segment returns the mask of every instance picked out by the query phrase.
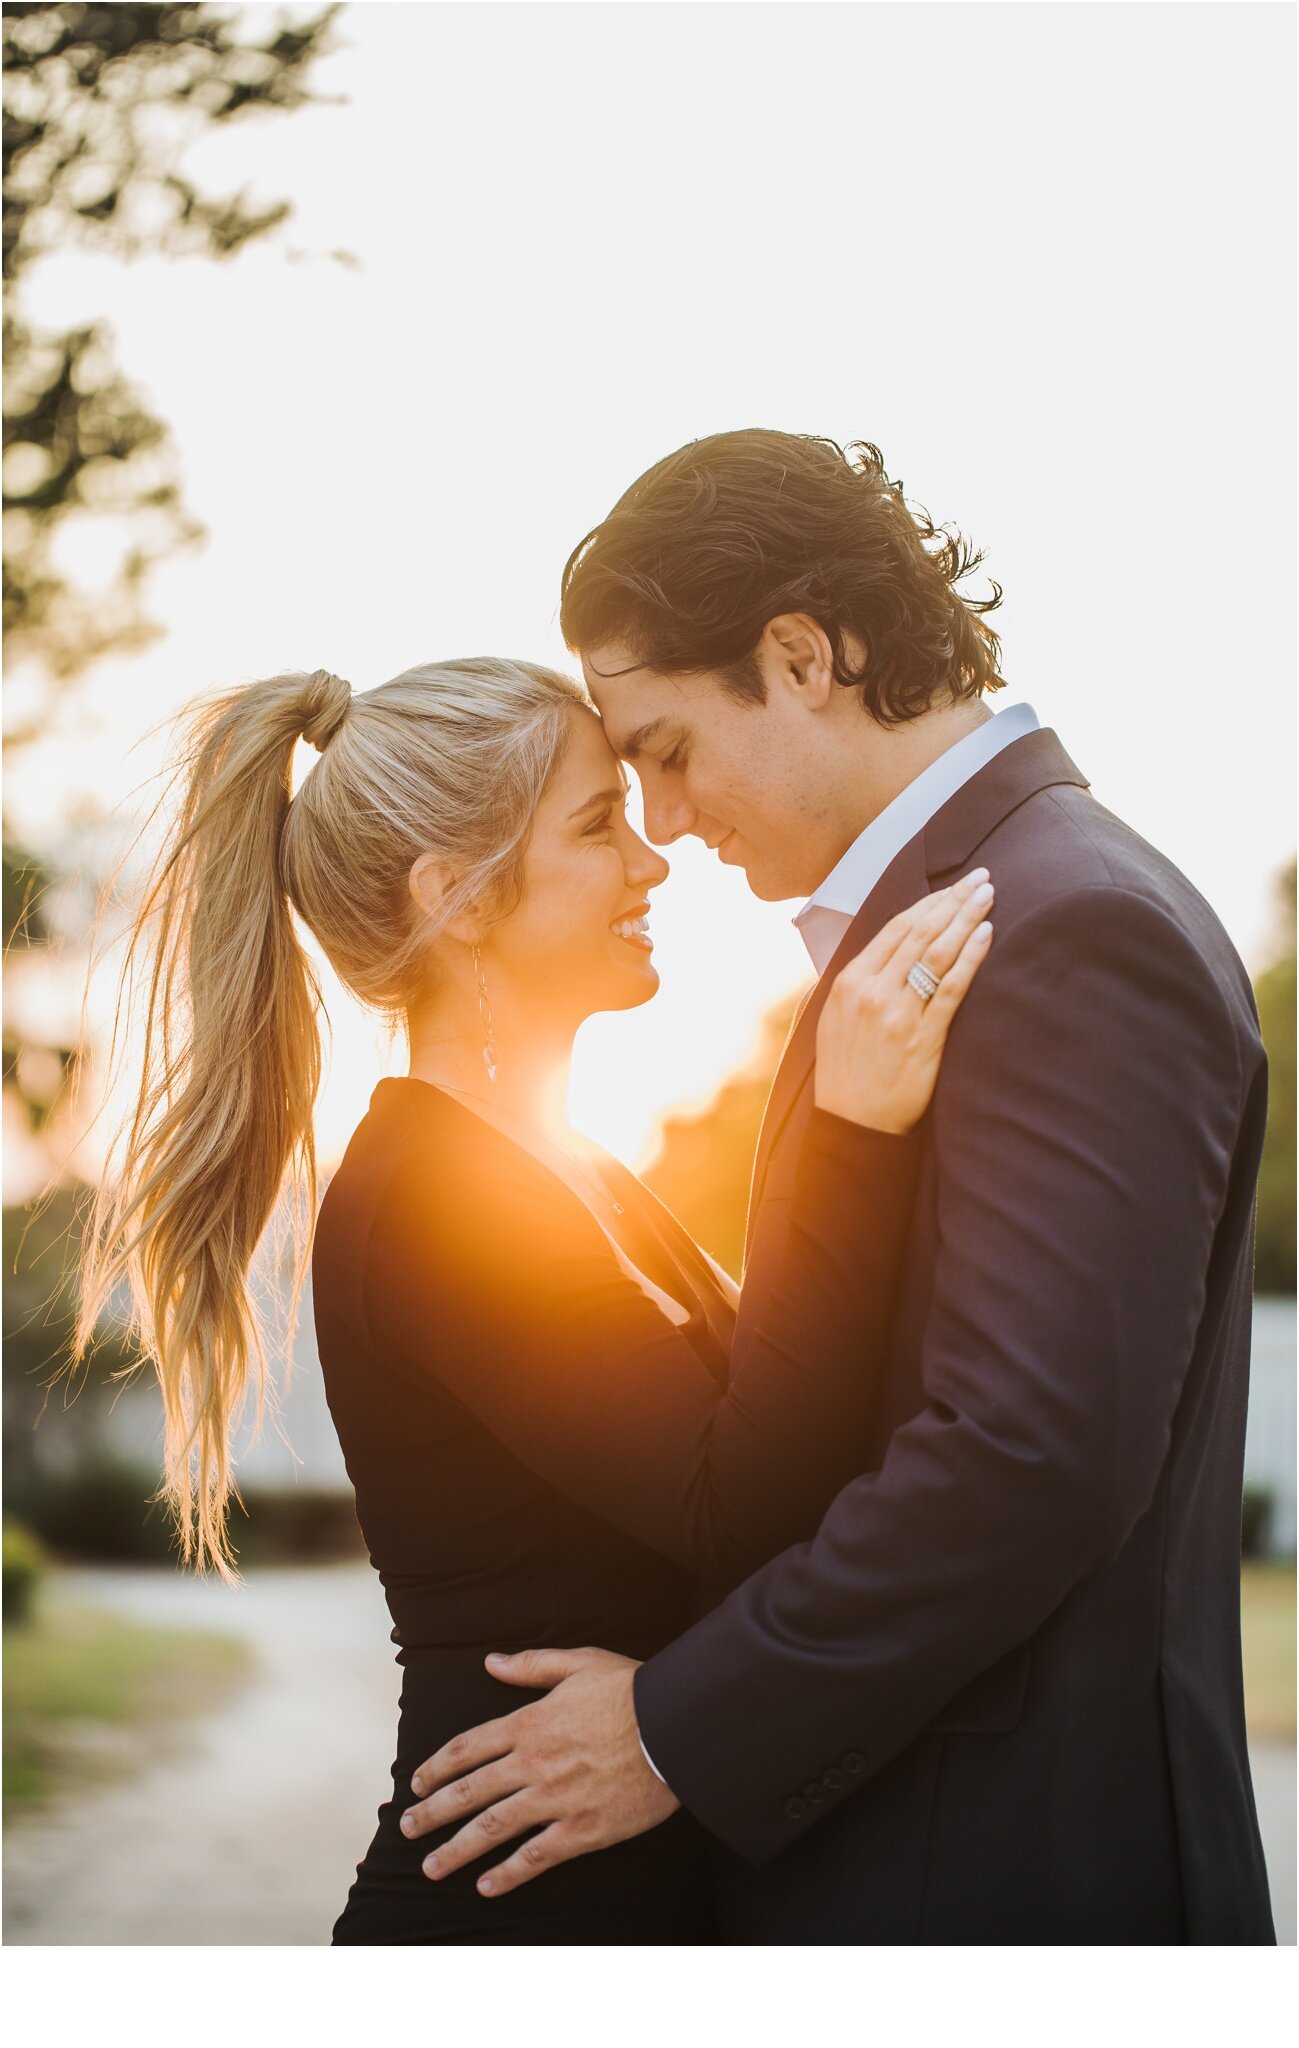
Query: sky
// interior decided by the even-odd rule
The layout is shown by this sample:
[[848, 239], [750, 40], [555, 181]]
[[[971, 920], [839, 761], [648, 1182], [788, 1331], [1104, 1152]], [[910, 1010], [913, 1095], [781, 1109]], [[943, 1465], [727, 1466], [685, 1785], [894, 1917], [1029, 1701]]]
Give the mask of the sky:
[[[417, 661], [490, 651], [570, 666], [557, 626], [559, 574], [572, 546], [651, 462], [695, 435], [753, 425], [875, 441], [911, 496], [976, 539], [1002, 587], [1003, 702], [1029, 700], [1091, 779], [1096, 796], [1177, 861], [1214, 905], [1249, 963], [1263, 959], [1272, 930], [1271, 879], [1294, 850], [1293, 10], [1267, 6], [626, 5], [391, 5], [351, 4], [315, 87], [347, 101], [238, 127], [191, 150], [186, 165], [206, 187], [293, 201], [288, 231], [226, 265], [54, 257], [32, 280], [31, 313], [50, 324], [105, 315], [123, 366], [175, 431], [188, 503], [210, 539], [158, 572], [150, 601], [166, 635], [142, 656], [103, 662], [9, 786], [14, 826], [55, 847], [84, 806], [117, 807], [123, 830], [161, 753], [146, 731], [201, 691], [293, 667], [330, 667], [364, 690]], [[575, 1063], [572, 1120], [636, 1166], [665, 1107], [702, 1101], [751, 1050], [760, 1013], [811, 974], [787, 905], [760, 904], [696, 842], [678, 844], [655, 904], [657, 1000], [584, 1026]], [[319, 1112], [322, 1152], [335, 1157], [399, 1049], [335, 990], [333, 1063]], [[67, 561], [92, 581], [103, 569], [102, 539], [71, 534]]]

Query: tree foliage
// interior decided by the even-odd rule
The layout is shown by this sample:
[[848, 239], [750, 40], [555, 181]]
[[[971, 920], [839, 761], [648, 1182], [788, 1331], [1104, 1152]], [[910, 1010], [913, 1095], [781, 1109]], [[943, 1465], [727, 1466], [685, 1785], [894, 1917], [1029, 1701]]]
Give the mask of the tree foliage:
[[743, 1257], [746, 1213], [753, 1162], [770, 1085], [802, 994], [799, 990], [771, 1008], [763, 1017], [758, 1047], [749, 1065], [725, 1081], [704, 1110], [664, 1118], [657, 1155], [644, 1175], [647, 1184], [705, 1248], [733, 1277], [740, 1277]]
[[[337, 5], [260, 38], [241, 33], [237, 17], [206, 5], [7, 5], [4, 12], [3, 231], [6, 376], [4, 400], [4, 624], [9, 661], [33, 659], [53, 681], [68, 681], [105, 652], [140, 646], [154, 634], [141, 599], [150, 567], [203, 531], [183, 506], [170, 433], [114, 361], [111, 333], [101, 321], [61, 333], [39, 332], [24, 312], [21, 289], [34, 266], [53, 251], [79, 247], [128, 259], [145, 253], [224, 259], [283, 223], [288, 203], [256, 205], [247, 192], [206, 195], [183, 173], [184, 150], [201, 132], [255, 115], [289, 111], [311, 101], [309, 69], [328, 47]], [[113, 520], [121, 538], [116, 570], [106, 591], [81, 592], [59, 567], [57, 538], [74, 520]]]
[[[60, 333], [37, 330], [24, 308], [24, 286], [43, 258], [72, 247], [128, 259], [147, 254], [224, 260], [286, 220], [287, 202], [256, 205], [247, 192], [205, 194], [183, 171], [186, 147], [204, 131], [255, 115], [290, 111], [313, 99], [307, 76], [329, 46], [337, 5], [258, 37], [242, 32], [236, 16], [204, 5], [6, 5], [0, 35], [3, 47], [4, 507], [3, 621], [7, 659], [32, 664], [43, 682], [27, 722], [6, 729], [7, 751], [36, 736], [46, 720], [50, 692], [66, 689], [97, 657], [141, 646], [156, 633], [143, 604], [147, 578], [155, 563], [203, 533], [183, 504], [170, 431], [118, 367], [108, 326], [95, 320]], [[33, 1045], [11, 1013], [3, 1034], [6, 1099], [21, 1103], [34, 1130], [43, 1127], [75, 1061], [74, 1047]], [[53, 937], [43, 906], [55, 879], [45, 862], [6, 840], [4, 847], [4, 941], [6, 962]], [[116, 563], [105, 587], [84, 590], [60, 567], [60, 537], [85, 520], [110, 525]]]
[[[118, 365], [108, 325], [97, 319], [60, 333], [38, 330], [24, 302], [31, 274], [53, 252], [77, 248], [126, 260], [146, 255], [223, 260], [279, 227], [290, 211], [285, 202], [256, 204], [247, 192], [204, 193], [183, 171], [187, 146], [206, 132], [256, 115], [283, 114], [320, 97], [308, 89], [312, 66], [330, 47], [335, 4], [258, 36], [235, 13], [204, 5], [6, 5], [3, 18], [4, 503], [4, 631], [9, 662], [29, 664], [40, 684], [30, 725], [5, 734], [9, 750], [42, 729], [51, 700], [105, 653], [139, 647], [155, 634], [143, 601], [151, 567], [203, 531], [183, 505], [171, 433]], [[47, 1397], [61, 1408], [59, 1430], [36, 1432], [51, 1380], [65, 1363], [75, 1310], [75, 1264], [81, 1218], [76, 1190], [58, 1184], [32, 1209], [6, 1208], [4, 1426], [7, 1479], [16, 1504], [33, 1516], [57, 1480], [81, 1500], [92, 1473], [101, 1490], [89, 1519], [102, 1538], [107, 1486], [137, 1535], [143, 1514], [140, 1478], [106, 1469], [100, 1436], [115, 1372], [130, 1361], [119, 1334], [109, 1326], [84, 1385], [89, 1396], [65, 1408], [62, 1387]], [[4, 1032], [4, 1098], [40, 1133], [59, 1107], [78, 1049], [25, 1034], [11, 1002]], [[5, 841], [4, 937], [6, 965], [63, 937], [55, 909], [58, 876], [47, 861]], [[84, 520], [108, 530], [117, 559], [106, 589], [86, 590], [62, 567], [60, 540]]]

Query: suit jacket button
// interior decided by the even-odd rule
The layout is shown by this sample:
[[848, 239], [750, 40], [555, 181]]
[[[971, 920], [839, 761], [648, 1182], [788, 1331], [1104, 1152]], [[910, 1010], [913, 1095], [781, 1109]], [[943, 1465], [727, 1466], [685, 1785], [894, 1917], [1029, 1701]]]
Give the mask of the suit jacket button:
[[821, 1783], [830, 1793], [837, 1793], [843, 1789], [847, 1781], [845, 1772], [837, 1767], [831, 1767], [824, 1772]]
[[825, 1803], [825, 1789], [819, 1781], [811, 1781], [802, 1788], [802, 1798], [811, 1806], [818, 1806]]
[[862, 1774], [865, 1768], [865, 1757], [856, 1751], [845, 1754], [840, 1761], [843, 1769], [851, 1778]]
[[799, 1821], [806, 1817], [808, 1808], [804, 1800], [797, 1796], [792, 1796], [785, 1801], [782, 1810], [785, 1817], [791, 1821]]

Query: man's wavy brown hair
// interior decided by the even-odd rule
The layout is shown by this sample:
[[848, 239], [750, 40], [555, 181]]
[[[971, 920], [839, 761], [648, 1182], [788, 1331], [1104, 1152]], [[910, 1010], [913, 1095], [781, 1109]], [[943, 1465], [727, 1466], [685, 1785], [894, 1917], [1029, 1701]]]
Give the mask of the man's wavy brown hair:
[[[941, 702], [971, 698], [1001, 686], [999, 638], [984, 617], [1002, 601], [1000, 585], [983, 601], [964, 597], [955, 588], [984, 558], [958, 533], [938, 526], [889, 479], [879, 449], [864, 441], [841, 447], [831, 439], [755, 429], [713, 435], [688, 444], [647, 470], [574, 550], [563, 575], [561, 625], [566, 644], [576, 651], [622, 642], [646, 665], [665, 673], [716, 671], [739, 697], [762, 703], [766, 695], [754, 655], [767, 621], [784, 613], [806, 613], [820, 624], [832, 645], [836, 681], [859, 692], [864, 708], [882, 724], [901, 724]], [[854, 666], [848, 637], [865, 651]]]

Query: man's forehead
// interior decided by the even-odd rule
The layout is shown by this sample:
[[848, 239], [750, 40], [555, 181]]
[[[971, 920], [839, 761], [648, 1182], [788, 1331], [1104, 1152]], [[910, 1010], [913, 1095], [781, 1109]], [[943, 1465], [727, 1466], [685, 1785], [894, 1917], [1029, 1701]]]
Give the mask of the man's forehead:
[[590, 676], [602, 680], [622, 680], [633, 676], [648, 677], [654, 674], [652, 667], [631, 646], [621, 643], [609, 642], [592, 649], [583, 650], [580, 655], [584, 671]]
[[590, 653], [583, 652], [581, 658], [583, 673], [588, 689], [604, 714], [621, 705], [626, 705], [632, 716], [636, 716], [635, 707], [650, 700], [658, 694], [656, 687], [664, 681], [649, 665], [638, 660], [632, 651], [613, 648], [601, 648]]
[[618, 684], [606, 685], [607, 693], [598, 705], [607, 741], [615, 753], [625, 760], [632, 762], [651, 744], [672, 721], [668, 712], [649, 710], [632, 702], [618, 703]]
[[591, 695], [601, 715], [610, 744], [624, 759], [632, 760], [652, 740], [676, 707], [675, 679], [661, 675], [636, 658], [630, 650], [603, 648], [581, 656], [584, 676]]

